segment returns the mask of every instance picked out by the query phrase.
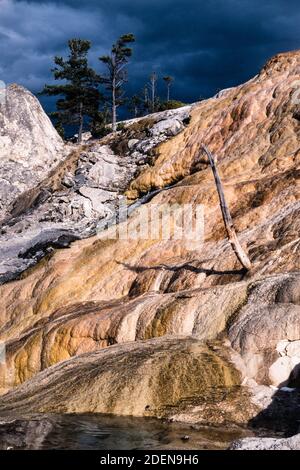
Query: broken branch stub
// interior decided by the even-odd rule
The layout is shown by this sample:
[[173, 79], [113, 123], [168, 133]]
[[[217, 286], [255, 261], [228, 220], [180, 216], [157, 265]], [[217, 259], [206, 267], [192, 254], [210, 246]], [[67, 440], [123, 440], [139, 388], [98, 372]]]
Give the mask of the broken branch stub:
[[251, 262], [247, 255], [240, 244], [235, 231], [232, 218], [228, 207], [226, 201], [221, 181], [215, 161], [214, 157], [208, 148], [204, 145], [202, 145], [202, 148], [206, 154], [209, 160], [210, 165], [212, 169], [218, 193], [224, 224], [226, 229], [231, 246], [242, 266], [247, 270], [251, 270]]

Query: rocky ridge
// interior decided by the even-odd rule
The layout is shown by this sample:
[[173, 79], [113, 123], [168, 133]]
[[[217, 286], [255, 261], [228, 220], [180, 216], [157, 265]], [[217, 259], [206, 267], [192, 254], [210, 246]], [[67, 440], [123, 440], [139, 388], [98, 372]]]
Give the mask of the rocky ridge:
[[[32, 137], [19, 126], [19, 131], [22, 136], [16, 147], [10, 146], [10, 153], [0, 148], [4, 164], [1, 168], [1, 177], [20, 187], [2, 194], [2, 200], [6, 210], [6, 216], [1, 225], [0, 234], [0, 242], [3, 249], [0, 259], [0, 283], [6, 282], [15, 278], [26, 269], [31, 266], [54, 249], [68, 247], [72, 241], [95, 234], [99, 223], [103, 226], [117, 215], [122, 204], [126, 206], [126, 200], [123, 194], [130, 182], [150, 161], [155, 147], [161, 142], [175, 135], [183, 129], [189, 118], [191, 106], [155, 114], [144, 119], [137, 119], [124, 122], [122, 136], [120, 132], [101, 141], [88, 140], [80, 147], [69, 144], [62, 151], [62, 142], [38, 103], [37, 99], [21, 87], [13, 85], [7, 88], [7, 103], [15, 102], [24, 108], [22, 116], [17, 116], [17, 123], [8, 124], [8, 105], [3, 108], [2, 115], [6, 125], [2, 131], [5, 137], [12, 135], [14, 126], [25, 122], [29, 130], [34, 127], [35, 131]], [[11, 155], [21, 151], [21, 147], [26, 149], [23, 159], [19, 157], [20, 170], [14, 172], [15, 160], [11, 159]], [[55, 147], [51, 146], [54, 138], [59, 142]], [[22, 178], [26, 178], [26, 184], [21, 185]], [[43, 148], [48, 138], [47, 151]], [[37, 178], [30, 177], [32, 170]], [[40, 137], [43, 144], [37, 139], [36, 135]], [[34, 153], [35, 148], [40, 149]], [[17, 106], [14, 113], [18, 111]]]

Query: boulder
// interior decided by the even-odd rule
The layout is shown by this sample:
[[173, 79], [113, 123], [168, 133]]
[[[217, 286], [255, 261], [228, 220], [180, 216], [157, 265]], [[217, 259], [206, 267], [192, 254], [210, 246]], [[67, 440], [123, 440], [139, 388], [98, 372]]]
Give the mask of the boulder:
[[298, 341], [289, 342], [286, 348], [286, 352], [287, 356], [292, 357], [299, 357], [300, 359], [300, 340], [296, 340]]
[[285, 356], [279, 358], [270, 366], [269, 371], [269, 376], [271, 384], [275, 386], [279, 386], [283, 387], [288, 384], [289, 379], [291, 373], [293, 369], [293, 365], [290, 357]]
[[174, 136], [184, 129], [184, 126], [180, 120], [170, 118], [158, 122], [151, 128], [150, 132], [152, 136], [157, 136], [161, 134], [164, 134], [168, 136]]
[[5, 95], [0, 102], [0, 160], [1, 164], [0, 179], [0, 220], [6, 216], [8, 208], [15, 198], [23, 192], [33, 188], [45, 178], [50, 171], [55, 167], [66, 152], [62, 140], [54, 128], [50, 120], [42, 108], [37, 98], [22, 86], [12, 84], [5, 87]]
[[128, 142], [128, 149], [131, 150], [139, 143], [139, 139], [130, 139]]

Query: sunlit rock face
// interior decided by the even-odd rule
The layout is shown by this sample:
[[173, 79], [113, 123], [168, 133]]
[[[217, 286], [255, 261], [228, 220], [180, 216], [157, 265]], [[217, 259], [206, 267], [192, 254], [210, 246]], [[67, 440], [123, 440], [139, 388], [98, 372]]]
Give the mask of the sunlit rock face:
[[[300, 163], [298, 105], [296, 101], [294, 84], [299, 74], [300, 51], [279, 55], [269, 61], [259, 75], [245, 84], [196, 105], [190, 110], [191, 121], [185, 120], [178, 134], [152, 148], [137, 173], [123, 190], [130, 202], [152, 190], [163, 189], [142, 206], [147, 209], [160, 204], [183, 204], [202, 205], [204, 210], [204, 238], [193, 243], [186, 243], [181, 240], [160, 238], [116, 239], [114, 226], [94, 237], [74, 242], [70, 249], [54, 251], [19, 279], [1, 286], [0, 338], [7, 343], [7, 362], [2, 368], [1, 388], [4, 392], [23, 382], [27, 396], [33, 395], [49, 376], [50, 384], [62, 381], [67, 369], [76, 378], [82, 361], [88, 364], [96, 358], [104, 364], [105, 354], [121, 354], [128, 371], [127, 385], [130, 392], [138, 385], [130, 371], [136, 370], [132, 359], [139, 349], [155, 346], [154, 356], [164, 349], [168, 337], [177, 335], [190, 336], [199, 344], [225, 342], [236, 365], [242, 372], [235, 380], [236, 385], [251, 379], [262, 385], [290, 385], [289, 373], [294, 372], [292, 380], [297, 382], [297, 374], [290, 364], [297, 366], [299, 331]], [[252, 263], [251, 272], [244, 273], [227, 240], [211, 170], [200, 150], [203, 143], [216, 155], [226, 197], [241, 244], [248, 253]], [[109, 137], [98, 144], [107, 146], [119, 155], [144, 154], [148, 147], [139, 146], [138, 142], [152, 138], [149, 129], [158, 123], [148, 119], [147, 123], [131, 123], [124, 133]], [[91, 399], [88, 411], [109, 411], [99, 395], [109, 381], [100, 370], [95, 375], [96, 386], [89, 388]], [[109, 399], [116, 403], [111, 411], [126, 414], [148, 414], [141, 408], [128, 409], [124, 401], [114, 401], [114, 389], [110, 389]], [[60, 405], [60, 411], [84, 411], [76, 398], [71, 393]], [[119, 387], [125, 380], [115, 360], [111, 365], [110, 373]], [[139, 212], [137, 208], [119, 227], [139, 225]], [[55, 410], [55, 399], [47, 398], [40, 403], [40, 409]], [[202, 365], [209, 377], [215, 360], [211, 357]], [[12, 406], [20, 397], [13, 391], [6, 399]], [[288, 374], [282, 372], [282, 360], [276, 363], [282, 356], [290, 368]], [[177, 378], [176, 371], [167, 380], [171, 391]], [[277, 345], [287, 340], [289, 348], [282, 350]], [[24, 408], [31, 409], [31, 400], [24, 399]], [[227, 405], [238, 409], [237, 398]], [[155, 128], [155, 138], [162, 129], [161, 125]], [[83, 190], [91, 198], [98, 194]], [[156, 366], [149, 361], [148, 367], [156, 371]]]

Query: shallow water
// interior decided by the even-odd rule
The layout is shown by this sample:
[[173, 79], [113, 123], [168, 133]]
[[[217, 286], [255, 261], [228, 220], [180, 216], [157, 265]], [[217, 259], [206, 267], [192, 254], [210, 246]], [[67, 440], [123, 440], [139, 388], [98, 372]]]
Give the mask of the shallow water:
[[155, 419], [119, 417], [96, 414], [80, 414], [78, 415], [38, 415], [23, 417], [6, 418], [0, 419], [0, 449], [10, 448], [17, 449], [64, 449], [131, 450], [138, 449], [147, 450], [170, 449], [225, 449], [233, 440], [254, 434], [245, 428], [231, 427], [192, 426], [179, 423], [171, 423]]

